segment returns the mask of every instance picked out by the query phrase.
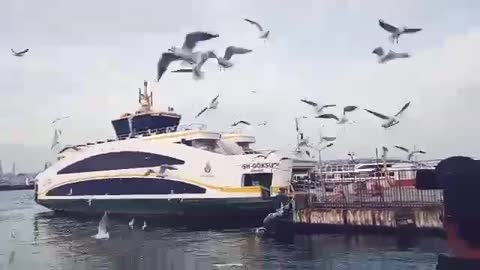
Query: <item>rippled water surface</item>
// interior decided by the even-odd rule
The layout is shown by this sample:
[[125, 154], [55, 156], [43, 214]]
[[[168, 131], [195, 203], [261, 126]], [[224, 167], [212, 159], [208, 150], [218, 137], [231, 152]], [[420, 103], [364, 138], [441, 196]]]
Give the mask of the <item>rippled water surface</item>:
[[149, 227], [145, 232], [138, 228], [130, 230], [125, 220], [110, 220], [110, 240], [97, 240], [91, 237], [97, 232], [98, 218], [77, 218], [54, 215], [48, 210], [34, 203], [32, 191], [10, 191], [0, 193], [0, 269], [194, 269], [243, 269], [240, 267], [220, 268], [214, 264], [243, 264], [246, 269], [361, 269], [369, 270], [382, 269], [434, 269], [438, 252], [445, 252], [445, 241], [437, 238], [420, 238], [410, 239], [381, 236], [373, 236], [317, 235], [313, 236], [299, 235], [287, 242], [268, 238], [258, 238], [247, 228], [231, 230], [211, 230], [195, 231], [182, 228]]

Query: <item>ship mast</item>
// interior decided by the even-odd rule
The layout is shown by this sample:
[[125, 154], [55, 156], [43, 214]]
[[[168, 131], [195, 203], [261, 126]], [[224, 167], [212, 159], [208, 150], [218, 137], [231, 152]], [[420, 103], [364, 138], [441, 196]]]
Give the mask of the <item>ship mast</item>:
[[144, 85], [143, 94], [140, 88], [139, 91], [139, 102], [141, 106], [139, 111], [144, 112], [150, 112], [153, 105], [153, 94], [152, 92], [148, 93], [148, 82], [146, 81], [144, 81]]

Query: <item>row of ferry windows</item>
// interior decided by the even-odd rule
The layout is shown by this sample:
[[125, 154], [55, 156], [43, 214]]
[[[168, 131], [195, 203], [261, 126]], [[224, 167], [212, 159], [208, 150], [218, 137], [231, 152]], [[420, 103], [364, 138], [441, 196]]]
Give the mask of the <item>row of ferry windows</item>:
[[186, 163], [182, 160], [167, 156], [144, 152], [123, 151], [121, 152], [114, 152], [96, 155], [87, 158], [71, 164], [65, 167], [58, 172], [58, 174], [65, 174], [86, 172], [103, 171], [138, 168], [146, 168], [158, 166], [165, 164], [172, 165], [181, 165]]

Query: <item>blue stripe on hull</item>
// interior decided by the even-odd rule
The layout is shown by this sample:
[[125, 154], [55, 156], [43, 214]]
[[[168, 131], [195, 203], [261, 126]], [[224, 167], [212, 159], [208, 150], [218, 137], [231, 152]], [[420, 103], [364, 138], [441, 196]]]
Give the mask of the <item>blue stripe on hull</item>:
[[183, 182], [165, 179], [151, 178], [114, 178], [112, 179], [102, 179], [90, 180], [67, 184], [61, 186], [53, 189], [47, 192], [47, 196], [63, 196], [74, 195], [78, 196], [85, 195], [138, 195], [173, 194], [202, 194], [206, 192], [206, 189], [198, 186]]

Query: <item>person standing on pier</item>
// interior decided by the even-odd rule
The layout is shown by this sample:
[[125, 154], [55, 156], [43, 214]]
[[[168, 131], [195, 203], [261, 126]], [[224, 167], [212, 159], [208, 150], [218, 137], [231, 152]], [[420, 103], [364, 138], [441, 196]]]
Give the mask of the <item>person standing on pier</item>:
[[447, 240], [449, 251], [448, 255], [441, 254], [438, 258], [437, 270], [461, 270], [480, 269], [480, 212], [477, 208], [480, 203], [480, 197], [478, 193], [480, 189], [480, 161], [465, 157], [451, 157], [440, 162], [437, 166], [435, 172], [435, 176], [444, 191], [444, 215], [443, 220], [447, 235]]

